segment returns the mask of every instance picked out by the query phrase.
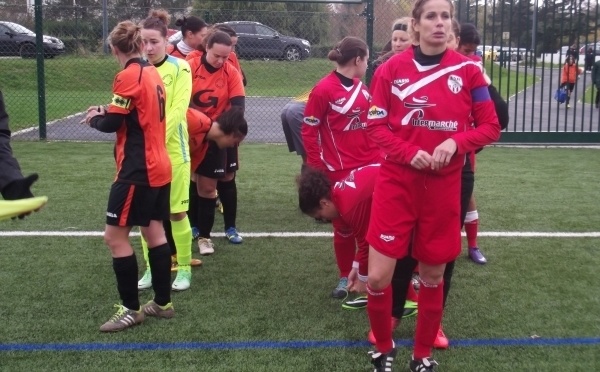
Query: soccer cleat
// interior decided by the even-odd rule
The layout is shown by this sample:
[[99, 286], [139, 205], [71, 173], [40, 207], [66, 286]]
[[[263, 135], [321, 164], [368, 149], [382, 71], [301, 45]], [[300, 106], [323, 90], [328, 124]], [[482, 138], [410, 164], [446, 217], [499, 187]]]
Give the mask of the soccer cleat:
[[220, 202], [220, 198], [217, 197], [216, 202], [216, 207], [221, 214], [225, 213], [224, 212], [223, 205], [221, 201]]
[[374, 351], [370, 351], [369, 354], [371, 357], [371, 362], [374, 367], [374, 372], [392, 372], [392, 366], [397, 354], [397, 350], [394, 345], [392, 349], [387, 353], [382, 353]]
[[418, 311], [418, 303], [413, 301], [407, 300], [405, 302], [402, 318], [408, 318], [417, 315]]
[[172, 290], [177, 291], [183, 291], [189, 289], [191, 284], [191, 267], [187, 265], [187, 270], [184, 266], [180, 266], [176, 278], [172, 285]]
[[332, 297], [338, 299], [345, 299], [348, 295], [347, 285], [348, 281], [347, 277], [342, 277], [341, 279], [340, 277], [338, 284], [336, 288], [334, 288], [331, 294]]
[[145, 272], [143, 276], [138, 282], [138, 290], [143, 290], [148, 289], [152, 287], [152, 276], [150, 268], [146, 268]]
[[226, 230], [225, 235], [229, 242], [233, 244], [241, 244], [243, 241], [242, 237], [239, 234], [236, 228], [235, 227], [231, 227]]
[[434, 359], [430, 358], [422, 358], [424, 359], [411, 360], [409, 364], [409, 368], [411, 372], [423, 372], [434, 371], [434, 366], [437, 366], [438, 364]]
[[152, 299], [150, 301], [142, 306], [142, 310], [145, 315], [150, 316], [161, 318], [169, 319], [174, 317], [175, 313], [174, 307], [173, 307], [172, 303], [168, 303], [167, 305], [163, 306], [157, 305]]
[[14, 200], [0, 200], [0, 220], [3, 220], [17, 217], [22, 218], [26, 215], [32, 212], [37, 211], [43, 207], [47, 203], [48, 199], [45, 195], [41, 197], [36, 197]]
[[343, 308], [349, 310], [358, 310], [366, 308], [367, 304], [367, 296], [363, 295], [360, 295], [355, 298], [354, 299], [343, 302], [342, 307]]
[[449, 341], [445, 334], [443, 330], [442, 325], [440, 325], [439, 329], [433, 344], [433, 347], [437, 349], [447, 349], [449, 346]]
[[192, 232], [192, 240], [195, 241], [200, 237], [200, 233], [198, 228], [197, 227], [193, 227], [191, 228]]
[[486, 263], [487, 261], [486, 259], [478, 247], [472, 247], [468, 248], [468, 255], [471, 260], [476, 263], [482, 265]]
[[122, 305], [117, 304], [113, 306], [118, 308], [117, 312], [105, 323], [100, 327], [100, 332], [116, 332], [121, 331], [125, 329], [142, 323], [145, 318], [145, 314], [140, 310], [136, 311], [128, 309]]
[[198, 241], [198, 246], [200, 255], [210, 255], [214, 253], [214, 245], [211, 239], [203, 238], [199, 238]]
[[202, 266], [203, 263], [202, 260], [198, 259], [191, 259], [190, 264], [190, 266], [195, 267]]
[[[398, 326], [399, 326], [400, 322], [397, 318], [392, 317], [391, 320], [391, 329], [392, 333], [395, 331]], [[368, 340], [371, 344], [375, 345], [376, 343], [376, 339], [371, 329], [368, 334]]]

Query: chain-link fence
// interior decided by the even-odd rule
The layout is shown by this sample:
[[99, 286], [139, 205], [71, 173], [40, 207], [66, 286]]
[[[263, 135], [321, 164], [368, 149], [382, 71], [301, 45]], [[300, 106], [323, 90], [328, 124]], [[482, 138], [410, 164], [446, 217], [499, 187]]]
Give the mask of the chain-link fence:
[[[38, 62], [35, 44], [36, 19], [32, 7], [0, 5], [0, 88], [4, 93], [15, 139], [84, 140], [112, 140], [112, 136], [103, 134], [77, 124], [88, 106], [109, 102], [112, 80], [119, 67], [109, 53], [104, 41], [108, 33], [119, 21], [127, 19], [139, 21], [147, 16], [149, 9], [137, 6], [108, 7], [88, 6], [63, 6], [43, 5], [41, 25], [43, 32], [43, 69]], [[220, 2], [228, 6], [208, 6], [209, 2], [200, 2], [193, 7], [168, 9], [172, 17], [171, 30], [174, 43], [177, 37], [175, 19], [192, 14], [204, 19], [209, 23], [231, 22], [239, 36], [236, 50], [241, 59], [240, 64], [247, 78], [246, 109], [250, 130], [248, 142], [284, 142], [279, 113], [292, 97], [307, 91], [335, 66], [325, 57], [336, 42], [350, 35], [373, 39], [371, 54], [373, 60], [390, 39], [394, 20], [409, 15], [413, 2], [409, 0], [375, 0], [372, 13], [367, 12], [367, 4], [313, 4]], [[560, 46], [575, 44], [595, 47], [600, 35], [598, 25], [598, 0], [588, 1], [584, 8], [575, 9], [567, 4], [536, 3], [492, 4], [468, 0], [455, 1], [457, 19], [475, 24], [482, 34], [480, 53], [501, 94], [510, 101], [511, 121], [508, 132], [533, 133], [540, 138], [542, 132], [569, 132], [598, 135], [598, 111], [594, 111], [592, 74], [582, 74], [576, 86], [573, 108], [569, 112], [552, 100], [553, 91], [558, 87], [565, 53]], [[42, 70], [43, 74], [45, 108], [39, 109], [38, 74]], [[45, 116], [47, 124], [42, 132], [38, 128], [39, 116]], [[583, 67], [585, 57], [582, 53], [579, 63]], [[369, 29], [369, 18], [374, 26]]]

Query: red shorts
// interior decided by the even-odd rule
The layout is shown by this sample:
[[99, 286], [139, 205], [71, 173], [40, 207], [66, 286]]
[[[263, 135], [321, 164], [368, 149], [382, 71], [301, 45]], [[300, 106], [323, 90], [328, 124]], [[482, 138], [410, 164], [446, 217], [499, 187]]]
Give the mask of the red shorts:
[[408, 255], [409, 242], [413, 241], [412, 256], [418, 261], [431, 265], [443, 264], [454, 260], [461, 252], [460, 219], [460, 206], [461, 172], [460, 168], [448, 175], [437, 175], [416, 170], [411, 167], [384, 161], [381, 165], [373, 196], [370, 224], [366, 239], [375, 250], [391, 258], [400, 259]]

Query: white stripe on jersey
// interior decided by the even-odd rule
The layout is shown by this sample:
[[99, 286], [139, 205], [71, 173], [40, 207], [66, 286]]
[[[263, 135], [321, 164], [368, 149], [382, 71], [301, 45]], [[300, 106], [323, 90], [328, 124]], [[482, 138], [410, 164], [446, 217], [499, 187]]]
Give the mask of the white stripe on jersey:
[[330, 103], [333, 110], [341, 114], [344, 114], [353, 106], [356, 99], [362, 88], [362, 82], [359, 81], [357, 85], [355, 90], [350, 98], [345, 104], [344, 106], [340, 106], [333, 104], [335, 103]]
[[[418, 90], [428, 85], [448, 73], [458, 70], [467, 65], [473, 65], [477, 66], [477, 63], [473, 61], [465, 61], [457, 65], [447, 67], [430, 75], [423, 78], [412, 84], [407, 86], [405, 89], [401, 89], [396, 86], [392, 84], [392, 88], [391, 91], [393, 95], [397, 96], [400, 100], [404, 101], [408, 95], [415, 93]], [[418, 69], [423, 66], [413, 60]]]

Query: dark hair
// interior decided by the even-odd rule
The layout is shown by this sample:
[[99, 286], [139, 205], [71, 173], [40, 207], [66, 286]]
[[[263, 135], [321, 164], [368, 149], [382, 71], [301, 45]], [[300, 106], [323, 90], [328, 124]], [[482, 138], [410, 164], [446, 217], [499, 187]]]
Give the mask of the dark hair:
[[166, 10], [162, 9], [157, 9], [155, 10], [151, 10], [149, 15], [142, 23], [142, 28], [146, 29], [150, 29], [159, 31], [163, 37], [167, 37], [167, 26], [170, 21], [170, 16]]
[[406, 24], [400, 23], [396, 23], [398, 24], [395, 24], [392, 31], [403, 31], [407, 32], [408, 30], [408, 25]]
[[205, 39], [205, 44], [204, 42], [205, 49], [209, 49], [213, 47], [214, 44], [222, 44], [228, 46], [232, 46], [232, 43], [231, 38], [227, 33], [214, 29]]
[[185, 38], [186, 31], [191, 31], [192, 33], [196, 33], [203, 29], [203, 28], [208, 27], [207, 23], [203, 20], [195, 16], [190, 16], [188, 17], [184, 17], [176, 21], [175, 25], [181, 28], [182, 38]]
[[355, 37], [348, 36], [341, 40], [328, 54], [328, 59], [337, 62], [341, 66], [346, 65], [349, 61], [353, 60], [357, 57], [365, 58], [368, 52], [368, 48], [366, 44], [362, 39]]
[[468, 23], [464, 23], [460, 25], [460, 45], [468, 44], [472, 44], [479, 45], [481, 41], [479, 33], [477, 29], [474, 24]]
[[296, 177], [296, 181], [298, 190], [299, 203], [299, 207], [302, 213], [310, 215], [320, 209], [320, 199], [331, 199], [331, 182], [327, 176], [322, 171], [307, 167], [302, 173]]
[[117, 24], [111, 32], [108, 39], [110, 45], [126, 55], [137, 53], [141, 53], [143, 49], [143, 41], [141, 35], [141, 26], [137, 25], [130, 21], [124, 21]]
[[226, 33], [231, 37], [236, 37], [237, 35], [236, 31], [231, 27], [225, 24], [224, 24], [220, 23], [222, 24], [217, 24], [213, 25], [213, 28], [217, 30], [222, 31]]
[[221, 130], [225, 135], [233, 135], [236, 137], [245, 137], [248, 132], [248, 127], [246, 119], [244, 117], [244, 111], [241, 107], [237, 106], [232, 106], [232, 107], [220, 114], [215, 121], [218, 123]]

